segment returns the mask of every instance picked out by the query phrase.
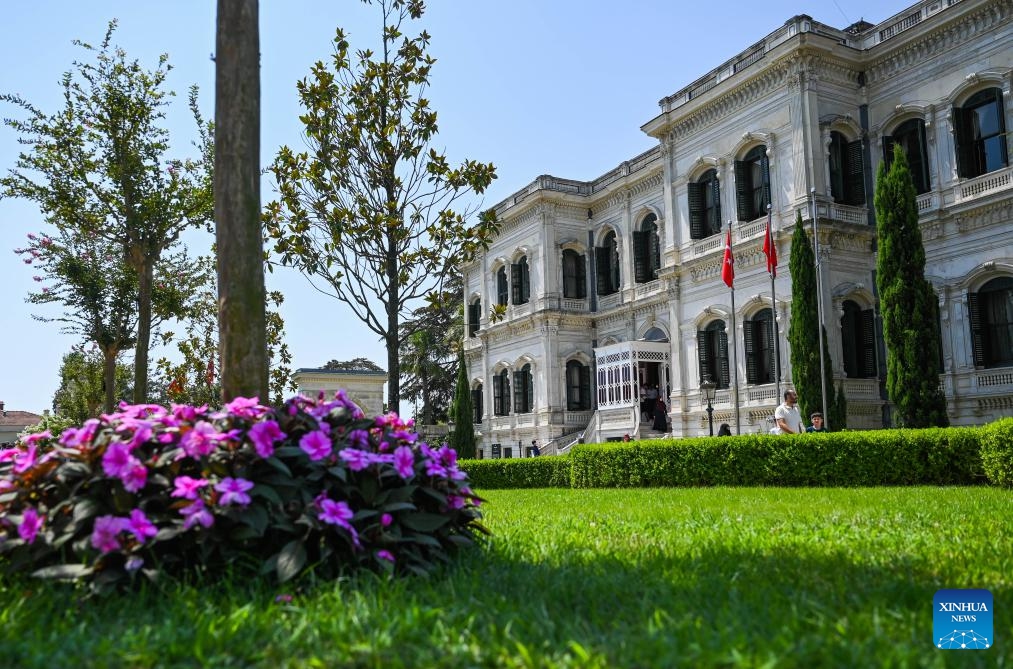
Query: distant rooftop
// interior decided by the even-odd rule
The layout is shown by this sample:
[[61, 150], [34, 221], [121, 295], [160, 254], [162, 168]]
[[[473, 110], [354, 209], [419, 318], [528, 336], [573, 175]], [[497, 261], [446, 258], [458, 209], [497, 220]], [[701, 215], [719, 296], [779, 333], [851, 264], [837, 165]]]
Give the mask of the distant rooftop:
[[295, 373], [307, 373], [337, 375], [363, 375], [386, 376], [387, 372], [383, 370], [357, 369], [338, 370], [322, 368], [298, 368]]

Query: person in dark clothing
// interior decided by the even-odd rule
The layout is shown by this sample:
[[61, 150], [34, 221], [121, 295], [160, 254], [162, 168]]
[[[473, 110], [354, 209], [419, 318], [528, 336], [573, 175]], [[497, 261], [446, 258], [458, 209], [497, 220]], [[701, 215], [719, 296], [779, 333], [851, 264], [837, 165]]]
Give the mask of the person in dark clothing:
[[824, 425], [822, 413], [818, 412], [811, 413], [811, 425], [806, 428], [806, 432], [827, 432], [827, 431]]
[[667, 432], [668, 425], [667, 406], [663, 399], [659, 397], [656, 401], [654, 409], [653, 422], [652, 427], [654, 431]]
[[732, 436], [732, 432], [731, 432], [729, 424], [725, 423], [722, 423], [717, 434], [717, 436], [721, 437], [726, 436]]

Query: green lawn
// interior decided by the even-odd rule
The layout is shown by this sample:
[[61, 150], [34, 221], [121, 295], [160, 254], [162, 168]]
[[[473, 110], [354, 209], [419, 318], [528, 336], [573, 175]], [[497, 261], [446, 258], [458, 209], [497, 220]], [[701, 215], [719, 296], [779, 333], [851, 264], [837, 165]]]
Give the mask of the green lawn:
[[[453, 567], [430, 578], [387, 581], [367, 576], [303, 589], [288, 605], [273, 600], [289, 590], [246, 584], [213, 583], [201, 588], [169, 584], [133, 595], [81, 601], [71, 589], [6, 579], [0, 597], [0, 665], [23, 667], [128, 666], [599, 667], [748, 666], [823, 667], [1013, 666], [1013, 535], [1007, 529], [1013, 513], [1013, 491], [978, 488], [524, 490], [487, 492], [486, 518], [495, 535], [488, 549], [471, 551]], [[996, 645], [988, 651], [937, 651], [932, 645], [932, 596], [938, 588], [990, 588], [995, 599]]]

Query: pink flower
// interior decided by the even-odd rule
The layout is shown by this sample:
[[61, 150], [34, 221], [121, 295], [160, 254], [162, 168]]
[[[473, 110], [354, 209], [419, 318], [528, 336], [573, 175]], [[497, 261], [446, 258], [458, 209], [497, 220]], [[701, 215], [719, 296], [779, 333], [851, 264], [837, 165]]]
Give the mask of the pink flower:
[[220, 483], [215, 486], [215, 489], [222, 494], [218, 502], [220, 506], [226, 506], [234, 503], [241, 506], [246, 506], [251, 502], [251, 498], [246, 492], [254, 487], [253, 483], [247, 480], [239, 478], [226, 477]]
[[317, 430], [306, 434], [300, 439], [300, 448], [309, 455], [311, 460], [317, 461], [325, 458], [332, 454], [332, 447], [330, 439], [322, 430]]
[[110, 477], [120, 478], [130, 471], [134, 464], [139, 462], [136, 458], [132, 456], [128, 446], [121, 442], [113, 442], [108, 447], [102, 459], [102, 463], [105, 474]]
[[345, 501], [336, 502], [330, 499], [325, 498], [317, 500], [321, 510], [318, 516], [320, 520], [326, 523], [340, 526], [350, 533], [353, 543], [356, 547], [360, 547], [357, 531], [349, 522], [354, 515], [354, 513]]
[[264, 413], [268, 411], [267, 407], [261, 406], [258, 397], [248, 398], [238, 397], [224, 406], [225, 411], [236, 416], [249, 419], [255, 419]]
[[37, 458], [37, 446], [33, 444], [25, 451], [18, 450], [14, 458], [13, 473], [20, 474], [30, 469], [36, 464]]
[[124, 528], [132, 533], [140, 543], [145, 543], [146, 539], [157, 535], [158, 531], [155, 525], [151, 523], [141, 509], [133, 509], [129, 519], [124, 519]]
[[365, 449], [369, 444], [369, 433], [365, 430], [357, 429], [350, 432], [348, 436], [349, 442], [354, 446], [360, 449]]
[[193, 503], [186, 507], [180, 509], [180, 513], [187, 519], [184, 522], [184, 530], [189, 529], [195, 524], [199, 524], [206, 528], [210, 527], [214, 522], [214, 518], [210, 511], [206, 508], [202, 499], [196, 499]]
[[399, 446], [394, 452], [394, 462], [395, 468], [402, 479], [407, 480], [411, 478], [414, 474], [414, 470], [415, 458], [414, 453], [410, 447], [406, 446]]
[[220, 435], [211, 423], [204, 421], [200, 421], [195, 424], [193, 428], [184, 435], [180, 442], [180, 446], [187, 455], [195, 459], [211, 454], [214, 450]]
[[69, 428], [62, 433], [59, 439], [59, 443], [68, 447], [76, 447], [89, 444], [92, 441], [100, 423], [97, 419], [89, 419], [79, 428]]
[[118, 518], [107, 514], [96, 519], [91, 539], [91, 545], [104, 554], [120, 549], [119, 533], [125, 528], [126, 519], [122, 518]]
[[382, 559], [393, 563], [395, 562], [395, 558], [392, 553], [386, 550], [379, 550], [376, 554], [377, 559]]
[[43, 517], [33, 508], [28, 507], [23, 514], [22, 521], [18, 527], [18, 534], [27, 544], [32, 544], [43, 524]]
[[195, 407], [188, 405], [180, 405], [172, 404], [171, 410], [176, 419], [186, 421], [192, 423], [196, 422], [197, 418], [204, 416], [208, 410], [208, 406], [204, 405], [200, 407]]
[[132, 457], [133, 463], [128, 470], [120, 478], [126, 490], [130, 492], [137, 492], [143, 488], [146, 484], [147, 474], [147, 469], [140, 461]]
[[32, 446], [37, 442], [42, 440], [51, 438], [52, 436], [51, 431], [47, 430], [42, 432], [31, 434], [26, 436], [21, 439], [22, 443], [27, 446]]
[[355, 448], [345, 448], [338, 453], [341, 459], [348, 463], [349, 467], [352, 471], [360, 471], [367, 468], [373, 461], [369, 453]]
[[177, 477], [174, 481], [174, 489], [170, 497], [180, 497], [193, 500], [197, 499], [198, 495], [200, 489], [208, 485], [209, 482], [205, 479], [195, 479], [186, 475]]
[[451, 494], [447, 494], [447, 502], [448, 508], [456, 510], [464, 507], [466, 502], [465, 498]]
[[263, 458], [267, 458], [272, 456], [274, 452], [274, 442], [281, 440], [285, 437], [277, 422], [272, 420], [268, 420], [254, 424], [249, 430], [248, 435], [253, 444], [258, 455]]
[[391, 514], [385, 513], [381, 515], [381, 524], [384, 528], [390, 526], [393, 520]]

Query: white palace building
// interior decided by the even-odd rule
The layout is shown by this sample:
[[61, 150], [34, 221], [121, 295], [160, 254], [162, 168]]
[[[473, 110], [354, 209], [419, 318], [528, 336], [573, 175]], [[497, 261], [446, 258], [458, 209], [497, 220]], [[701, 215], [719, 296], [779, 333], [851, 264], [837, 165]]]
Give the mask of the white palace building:
[[[801, 15], [659, 103], [661, 112], [641, 127], [658, 145], [590, 182], [543, 175], [494, 207], [502, 228], [487, 252], [462, 267], [467, 308], [464, 343], [483, 457], [522, 457], [535, 439], [544, 453], [560, 452], [579, 439], [589, 442], [648, 434], [639, 407], [639, 386], [657, 384], [668, 408], [667, 434], [678, 437], [708, 434], [708, 417], [699, 384], [708, 375], [718, 386], [712, 405], [714, 424], [728, 423], [743, 433], [763, 431], [791, 376], [786, 332], [791, 317], [788, 254], [797, 211], [809, 226], [815, 208], [822, 259], [822, 299], [835, 384], [846, 392], [849, 429], [870, 429], [889, 424], [891, 412], [884, 395], [885, 358], [875, 285], [874, 174], [895, 143], [906, 149], [915, 180], [929, 279], [940, 298], [942, 343], [942, 383], [953, 425], [982, 424], [1013, 413], [1013, 169], [1009, 160], [1013, 125], [1013, 0], [925, 0], [874, 26], [864, 21], [840, 30]], [[774, 305], [762, 247], [769, 203], [780, 263]], [[736, 275], [735, 312], [720, 274], [727, 221], [732, 221]], [[771, 319], [776, 317], [782, 378], [775, 379]]]

